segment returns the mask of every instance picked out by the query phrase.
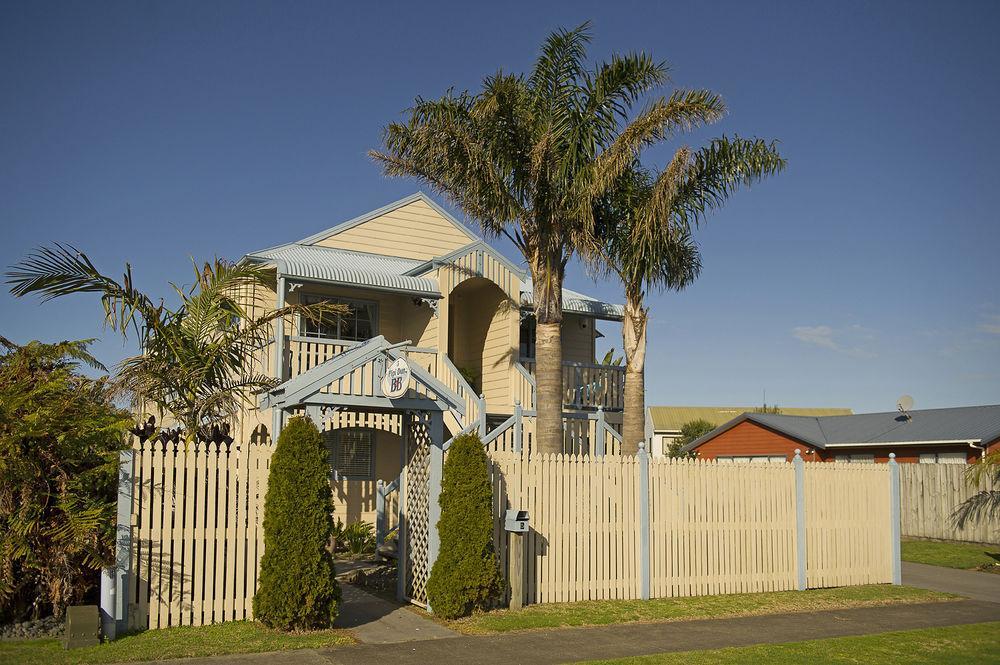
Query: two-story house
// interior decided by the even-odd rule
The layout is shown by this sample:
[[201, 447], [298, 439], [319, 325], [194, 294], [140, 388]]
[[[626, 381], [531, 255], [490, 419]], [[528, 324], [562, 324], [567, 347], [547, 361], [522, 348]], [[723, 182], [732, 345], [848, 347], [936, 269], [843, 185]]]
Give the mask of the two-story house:
[[[372, 338], [384, 337], [466, 403], [464, 416], [452, 410], [443, 416], [447, 435], [453, 435], [477, 419], [485, 431], [512, 415], [517, 403], [527, 415], [525, 431], [529, 432], [534, 403], [534, 321], [531, 312], [531, 284], [529, 275], [421, 192], [308, 237], [246, 254], [244, 260], [275, 267], [277, 291], [246, 295], [255, 307], [267, 308], [286, 303], [331, 300], [348, 305], [351, 315], [317, 323], [304, 320], [280, 321], [276, 329], [277, 348], [267, 349], [261, 368], [287, 383]], [[345, 521], [374, 520], [376, 480], [393, 481], [408, 461], [401, 437], [400, 414], [391, 410], [356, 412], [342, 405], [324, 418], [332, 468], [336, 511]], [[623, 368], [595, 363], [596, 321], [621, 321], [622, 308], [567, 289], [564, 293], [563, 349], [564, 410], [569, 414], [600, 410], [609, 423], [620, 423], [624, 386]], [[245, 414], [242, 436], [272, 434], [280, 429], [282, 414], [265, 402], [259, 410]], [[339, 382], [333, 392], [364, 394], [373, 379], [362, 368]], [[580, 441], [567, 435], [567, 449], [580, 450]]]

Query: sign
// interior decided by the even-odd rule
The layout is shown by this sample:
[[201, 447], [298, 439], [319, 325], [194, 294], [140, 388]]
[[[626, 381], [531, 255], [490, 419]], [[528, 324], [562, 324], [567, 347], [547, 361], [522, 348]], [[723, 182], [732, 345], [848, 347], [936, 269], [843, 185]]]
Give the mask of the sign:
[[389, 365], [387, 367], [381, 382], [381, 388], [384, 395], [388, 398], [393, 399], [397, 399], [405, 395], [409, 385], [411, 372], [409, 365], [406, 360], [402, 358], [398, 358]]

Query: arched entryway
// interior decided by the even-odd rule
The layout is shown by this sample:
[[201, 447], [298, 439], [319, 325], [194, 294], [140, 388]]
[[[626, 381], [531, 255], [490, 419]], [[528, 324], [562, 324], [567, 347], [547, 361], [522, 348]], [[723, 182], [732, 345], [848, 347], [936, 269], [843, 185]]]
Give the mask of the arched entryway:
[[517, 308], [503, 291], [492, 281], [481, 277], [470, 277], [454, 288], [448, 298], [448, 356], [477, 393], [485, 394], [488, 404], [506, 404], [509, 379], [509, 366], [516, 339]]

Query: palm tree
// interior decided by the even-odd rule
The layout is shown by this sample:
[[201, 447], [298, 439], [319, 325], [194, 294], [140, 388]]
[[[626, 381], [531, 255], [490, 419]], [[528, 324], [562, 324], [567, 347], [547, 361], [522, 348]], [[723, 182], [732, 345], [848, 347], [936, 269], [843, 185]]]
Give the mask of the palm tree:
[[617, 181], [616, 186], [595, 207], [595, 246], [591, 263], [597, 270], [616, 274], [623, 283], [626, 300], [623, 325], [623, 344], [626, 360], [625, 400], [623, 419], [623, 454], [635, 454], [639, 440], [645, 440], [645, 408], [644, 375], [648, 318], [645, 296], [649, 289], [678, 291], [687, 287], [699, 276], [701, 269], [700, 253], [691, 235], [692, 228], [703, 221], [708, 212], [719, 207], [741, 186], [746, 186], [782, 170], [785, 164], [773, 142], [722, 137], [696, 153], [687, 148], [679, 149], [665, 170], [655, 175], [637, 163]]
[[67, 245], [39, 248], [5, 274], [12, 294], [18, 297], [37, 292], [44, 301], [75, 293], [99, 293], [106, 325], [126, 338], [135, 336], [143, 353], [119, 362], [113, 384], [119, 393], [129, 396], [137, 413], [155, 407], [161, 415], [175, 419], [189, 442], [236, 417], [244, 407], [254, 408], [253, 395], [276, 385], [280, 381], [261, 372], [259, 362], [266, 347], [273, 342], [273, 322], [278, 318], [302, 315], [311, 319], [347, 313], [345, 306], [326, 303], [311, 305], [292, 304], [254, 316], [251, 311], [269, 305], [257, 299], [258, 290], [274, 290], [275, 275], [265, 267], [248, 264], [234, 264], [221, 260], [195, 267], [195, 283], [187, 288], [173, 287], [181, 304], [172, 309], [135, 288], [129, 263], [120, 282], [100, 272], [86, 255]]
[[640, 98], [667, 81], [667, 67], [644, 54], [617, 55], [589, 70], [586, 65], [586, 46], [591, 38], [589, 22], [572, 29], [550, 33], [529, 75], [499, 73], [486, 77], [478, 94], [449, 92], [437, 99], [417, 98], [405, 121], [389, 124], [384, 131], [381, 150], [369, 153], [388, 175], [416, 177], [443, 195], [479, 224], [486, 236], [507, 236], [522, 253], [532, 278], [533, 306], [536, 321], [537, 443], [539, 452], [562, 451], [562, 288], [566, 264], [575, 251], [586, 252], [594, 221], [593, 205], [631, 164], [643, 148], [676, 132], [716, 120], [725, 112], [721, 98], [708, 90], [674, 91], [669, 97], [655, 99], [637, 114], [632, 111]]
[[960, 504], [953, 513], [951, 518], [956, 527], [960, 529], [971, 523], [985, 521], [1000, 525], [1000, 449], [986, 454], [978, 463], [969, 466], [966, 472], [966, 478], [969, 486], [977, 489], [983, 486], [985, 481], [992, 481], [993, 488], [981, 489]]

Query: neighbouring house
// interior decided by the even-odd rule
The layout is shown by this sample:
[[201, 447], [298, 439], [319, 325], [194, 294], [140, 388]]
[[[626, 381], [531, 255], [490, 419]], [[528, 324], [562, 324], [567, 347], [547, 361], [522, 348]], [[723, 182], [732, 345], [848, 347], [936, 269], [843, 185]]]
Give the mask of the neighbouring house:
[[963, 464], [974, 461], [989, 451], [1000, 449], [1000, 405], [962, 407], [833, 416], [802, 416], [779, 414], [744, 413], [684, 447], [685, 451], [694, 451], [700, 458], [730, 461], [789, 461], [799, 448], [805, 461], [886, 462], [890, 453], [895, 453], [897, 462]]
[[[748, 406], [648, 406], [646, 415], [647, 431], [651, 437], [651, 452], [655, 455], [665, 455], [670, 445], [680, 437], [682, 427], [687, 423], [698, 420], [704, 420], [715, 426], [723, 425], [741, 414], [754, 411], [758, 407]], [[850, 408], [812, 408], [778, 407], [779, 414], [805, 416], [828, 416], [853, 414]]]
[[[277, 326], [278, 347], [264, 351], [261, 368], [284, 383], [264, 396], [259, 409], [242, 414], [241, 437], [274, 437], [289, 414], [314, 409], [323, 426], [331, 461], [336, 514], [347, 522], [376, 520], [376, 481], [394, 482], [412, 458], [405, 419], [438, 409], [446, 438], [475, 425], [482, 435], [512, 415], [518, 403], [523, 411], [525, 446], [531, 446], [535, 400], [535, 327], [531, 311], [532, 287], [529, 275], [421, 192], [308, 237], [246, 254], [244, 260], [275, 268], [277, 290], [245, 296], [258, 309], [293, 302], [335, 301], [350, 306], [350, 316], [316, 323], [305, 320], [281, 321]], [[603, 421], [620, 428], [624, 389], [624, 367], [596, 363], [597, 321], [621, 321], [622, 307], [565, 288], [563, 295], [564, 319], [562, 324], [564, 403], [566, 417], [600, 413]], [[402, 355], [414, 373], [407, 395], [387, 399], [377, 383], [394, 356]], [[579, 427], [567, 427], [566, 451], [577, 451], [590, 444]]]

